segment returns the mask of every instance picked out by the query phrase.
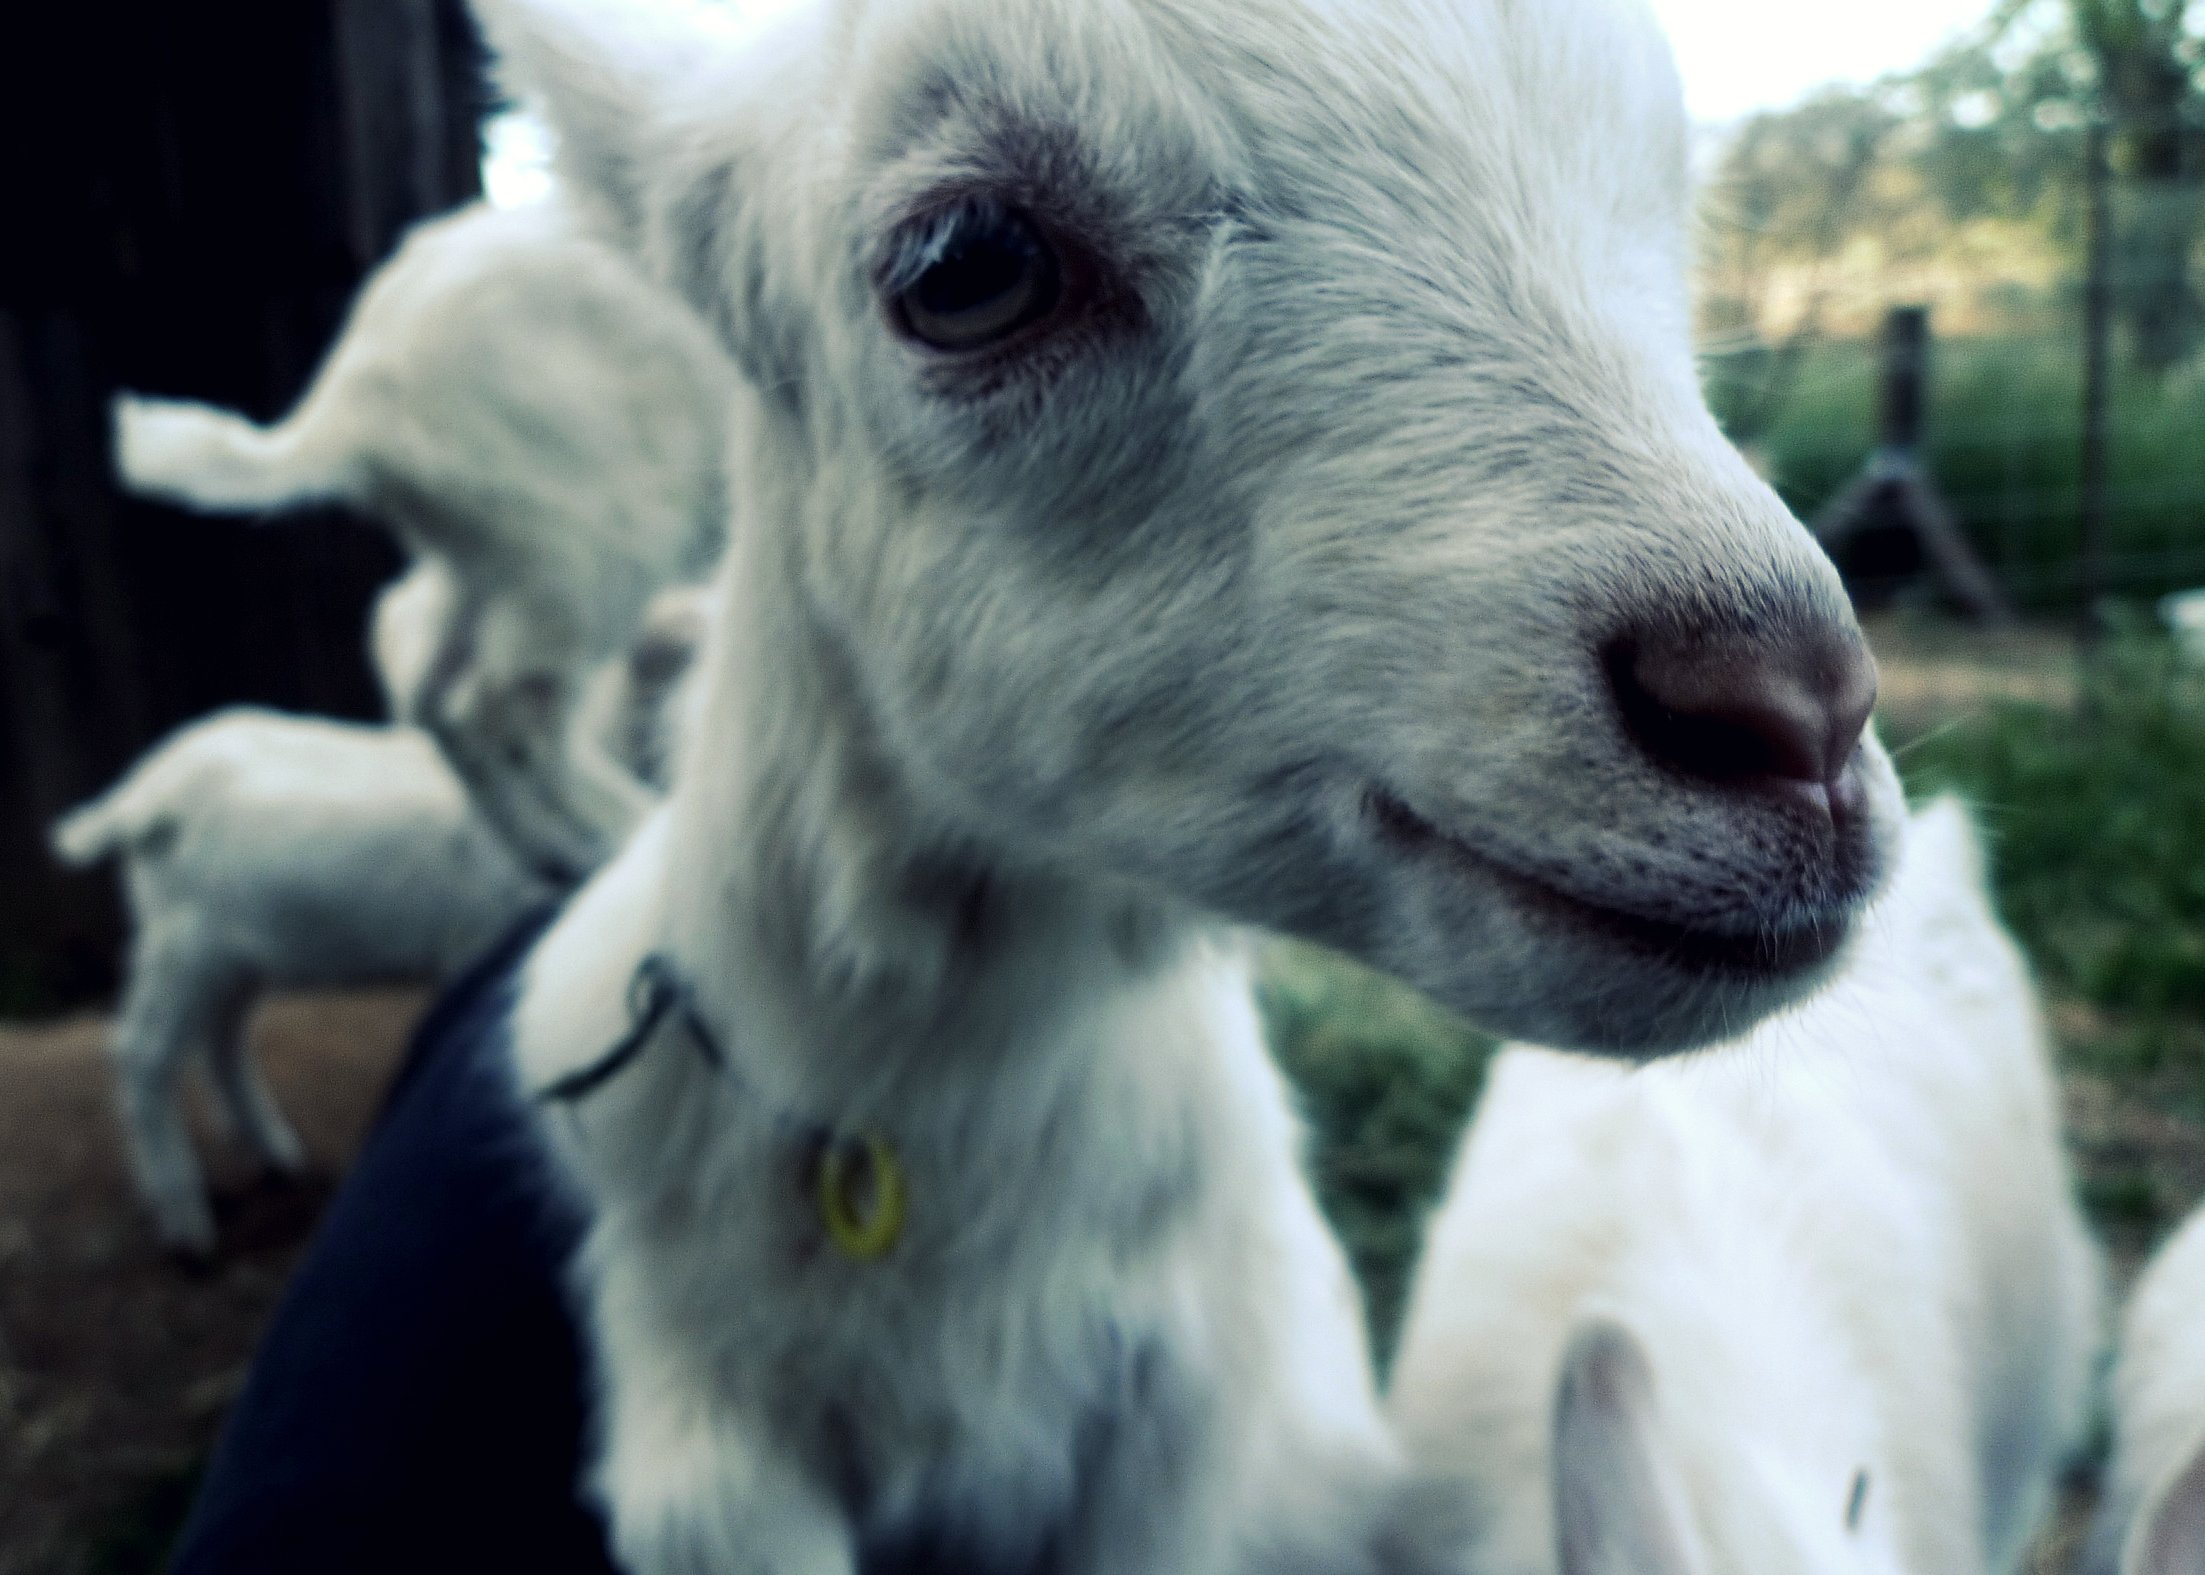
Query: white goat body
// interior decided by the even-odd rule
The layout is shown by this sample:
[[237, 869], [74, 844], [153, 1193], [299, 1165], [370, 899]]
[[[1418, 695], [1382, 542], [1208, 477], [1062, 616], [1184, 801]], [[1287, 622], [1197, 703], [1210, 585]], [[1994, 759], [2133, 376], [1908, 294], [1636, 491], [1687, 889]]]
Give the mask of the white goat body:
[[381, 688], [389, 721], [419, 727], [425, 724], [419, 709], [440, 650], [453, 638], [462, 610], [461, 594], [444, 559], [431, 557], [420, 559], [380, 593], [371, 611], [368, 643], [370, 663]]
[[1949, 801], [1919, 814], [1893, 892], [1867, 916], [1861, 950], [1827, 992], [1709, 1056], [1637, 1070], [1521, 1047], [1499, 1057], [1420, 1267], [1389, 1404], [1428, 1498], [1454, 1499], [1471, 1526], [1459, 1567], [1483, 1575], [1862, 1575], [1971, 1575], [2015, 1569], [2083, 1413], [2096, 1333], [2097, 1262], [2070, 1194], [2045, 1043], [2020, 957], [1989, 911], [1971, 828]]
[[[730, 435], [730, 543], [668, 804], [576, 898], [524, 971], [514, 1059], [593, 1218], [580, 1276], [600, 1386], [598, 1488], [621, 1562], [639, 1575], [847, 1575], [867, 1550], [918, 1544], [957, 1569], [1203, 1575], [1372, 1568], [1397, 1464], [1378, 1412], [1350, 1281], [1298, 1169], [1294, 1120], [1260, 1043], [1235, 922], [1340, 946], [1506, 1031], [1627, 1053], [1683, 1049], [1798, 998], [1829, 969], [1898, 836], [1897, 783], [1863, 722], [1869, 664], [1829, 562], [1720, 436], [1698, 393], [1687, 330], [1685, 119], [1658, 29], [1629, 1], [862, 0], [797, 7], [739, 46], [639, 5], [481, 0], [493, 45], [553, 120], [566, 190], [711, 324], [744, 374]], [[870, 1178], [867, 1232], [848, 1231], [853, 1175]]]
[[[631, 646], [586, 673], [566, 725], [566, 751], [575, 771], [592, 770], [591, 762], [606, 762], [655, 797], [666, 789], [681, 722], [682, 699], [709, 620], [703, 586], [678, 585], [657, 593], [648, 604]], [[420, 561], [378, 597], [371, 619], [370, 654], [392, 720], [414, 726], [426, 725], [418, 704], [440, 650], [466, 635], [454, 627], [463, 609], [445, 562], [431, 557]]]
[[565, 748], [584, 673], [630, 647], [654, 592], [702, 573], [718, 555], [727, 516], [720, 466], [730, 372], [702, 324], [551, 201], [512, 211], [478, 206], [418, 227], [363, 289], [344, 331], [299, 407], [271, 429], [204, 404], [125, 397], [116, 402], [116, 463], [127, 486], [201, 510], [274, 510], [316, 501], [340, 500], [375, 515], [443, 573], [438, 645], [405, 663], [414, 684], [393, 709], [433, 730], [496, 828], [535, 866], [573, 879], [598, 864], [647, 808], [651, 798], [604, 757]]
[[462, 967], [552, 891], [522, 869], [478, 815], [430, 737], [410, 727], [368, 727], [237, 708], [187, 726], [149, 753], [109, 792], [56, 825], [55, 848], [73, 865], [119, 858], [133, 924], [128, 979], [112, 1041], [133, 1174], [166, 1242], [192, 1252], [211, 1250], [215, 1228], [182, 1116], [179, 1079], [195, 1057], [205, 1057], [224, 1112], [261, 1161], [285, 1172], [302, 1164], [301, 1148], [250, 1061], [242, 1036], [254, 1000], [269, 989], [442, 979]]
[[2205, 1210], [2199, 1210], [2159, 1252], [2139, 1280], [2123, 1317], [2120, 1348], [2114, 1374], [2114, 1449], [2084, 1565], [2088, 1575], [2194, 1575], [2205, 1568]]
[[[844, 1013], [805, 1027], [776, 1019], [767, 956], [741, 963], [761, 1009], [708, 1013], [719, 1065], [677, 1023], [620, 1075], [549, 1126], [597, 1209], [586, 1265], [598, 1354], [614, 1381], [604, 1399], [607, 1452], [598, 1474], [627, 1567], [807, 1574], [852, 1569], [862, 1550], [931, 1542], [959, 1570], [1023, 1571], [1053, 1548], [1067, 1570], [1225, 1571], [1292, 1554], [1319, 1569], [1357, 1570], [1392, 1455], [1375, 1410], [1355, 1288], [1298, 1172], [1299, 1136], [1256, 1022], [1240, 948], [1149, 932], [1133, 906], [1004, 940], [1007, 967], [959, 975], [959, 1003], [947, 1021], [902, 1029], [954, 1063], [891, 1054], [887, 1024]], [[665, 931], [658, 905], [673, 827], [652, 819], [531, 960], [516, 1026], [523, 1083], [541, 1089], [588, 1066], [628, 1031], [629, 980]], [[838, 1246], [817, 1202], [828, 1147], [889, 1141], [910, 1213], [890, 1256], [872, 1262]], [[774, 1048], [801, 1031], [807, 1055]]]
[[592, 747], [608, 755], [656, 796], [668, 789], [693, 700], [695, 663], [709, 631], [709, 595], [702, 586], [682, 585], [660, 592], [649, 604], [633, 646], [588, 677], [572, 719], [578, 747]]

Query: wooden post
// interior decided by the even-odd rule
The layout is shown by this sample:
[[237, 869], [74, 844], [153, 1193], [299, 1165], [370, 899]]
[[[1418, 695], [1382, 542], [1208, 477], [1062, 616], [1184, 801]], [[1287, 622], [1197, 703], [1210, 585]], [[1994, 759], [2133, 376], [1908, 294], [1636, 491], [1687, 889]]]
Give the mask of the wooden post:
[[1896, 306], [1887, 313], [1882, 335], [1879, 442], [1887, 451], [1917, 453], [1923, 437], [1929, 348], [1929, 309], [1925, 306]]
[[1996, 579], [1969, 546], [1958, 521], [1932, 481], [1919, 455], [1926, 426], [1931, 317], [1926, 306], [1899, 306], [1887, 313], [1881, 340], [1878, 443], [1859, 476], [1826, 505], [1810, 524], [1817, 539], [1844, 567], [1847, 547], [1891, 529], [1911, 535], [1921, 566], [1965, 612], [1987, 623], [2011, 622], [2014, 614]]
[[2087, 649], [2102, 635], [2102, 604], [2105, 593], [2104, 556], [2108, 506], [2107, 434], [2109, 350], [2112, 316], [2112, 253], [2109, 136], [2103, 113], [2091, 118], [2085, 141], [2087, 208], [2087, 254], [2083, 338], [2083, 394], [2080, 485], [2080, 533], [2077, 569], [2080, 638]]

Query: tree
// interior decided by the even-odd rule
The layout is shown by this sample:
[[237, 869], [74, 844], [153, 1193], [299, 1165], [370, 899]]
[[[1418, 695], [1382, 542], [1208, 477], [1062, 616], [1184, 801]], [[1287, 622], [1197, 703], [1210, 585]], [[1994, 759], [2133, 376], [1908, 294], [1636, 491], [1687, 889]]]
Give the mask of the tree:
[[2102, 111], [2110, 123], [2116, 170], [2124, 179], [2127, 201], [2117, 241], [2116, 298], [2139, 358], [2153, 367], [2171, 366], [2195, 348], [2201, 331], [2200, 300], [2189, 275], [2205, 218], [2205, 124], [2199, 119], [2198, 42], [2187, 27], [2187, 0], [2071, 0], [2077, 37], [2095, 64]]
[[[1758, 321], [1755, 277], [1837, 255], [1852, 238], [1872, 235], [1887, 254], [1902, 243], [1921, 249], [1925, 224], [1951, 234], [1980, 219], [2029, 226], [2063, 249], [2079, 248], [2084, 224], [2084, 130], [2101, 115], [2108, 126], [2120, 188], [2114, 262], [2115, 305], [2134, 358], [2148, 368], [2165, 368], [2191, 355], [2205, 337], [2205, 306], [2195, 284], [2205, 205], [2205, 0], [2002, 0], [1976, 32], [1923, 67], [1863, 89], [1839, 90], [1746, 124], [1727, 149], [1715, 186], [1713, 272], [1731, 316]], [[1729, 330], [1718, 309], [1710, 326]]]
[[[1792, 111], [1755, 116], [1732, 141], [1710, 196], [1706, 271], [1713, 286], [1703, 297], [1710, 331], [1734, 339], [1724, 417], [1734, 438], [1747, 443], [1759, 436], [1785, 403], [1805, 353], [1820, 335], [1829, 284], [1819, 265], [1832, 256], [1864, 219], [1869, 180], [1900, 117], [1869, 96], [1840, 90], [1818, 95]], [[1762, 344], [1759, 329], [1772, 313], [1767, 293], [1775, 264], [1805, 270], [1811, 281], [1779, 343]]]

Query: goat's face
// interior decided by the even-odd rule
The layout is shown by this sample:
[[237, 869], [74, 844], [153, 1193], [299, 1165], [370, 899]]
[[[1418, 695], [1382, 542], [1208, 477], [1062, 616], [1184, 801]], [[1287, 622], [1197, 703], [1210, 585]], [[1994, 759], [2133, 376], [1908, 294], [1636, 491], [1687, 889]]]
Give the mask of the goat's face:
[[745, 528], [764, 532], [927, 820], [1024, 862], [1108, 872], [1362, 955], [1499, 1030], [1633, 1053], [1684, 1046], [1739, 1027], [1817, 980], [1877, 879], [1900, 816], [1888, 761], [1861, 733], [1874, 678], [1836, 577], [1807, 535], [1719, 436], [1700, 399], [1687, 342], [1684, 122], [1665, 47], [1631, 0], [871, 0], [794, 15], [739, 48], [576, 23], [588, 0], [485, 0], [494, 34], [559, 123], [567, 179], [715, 322], [757, 392], [733, 461]]

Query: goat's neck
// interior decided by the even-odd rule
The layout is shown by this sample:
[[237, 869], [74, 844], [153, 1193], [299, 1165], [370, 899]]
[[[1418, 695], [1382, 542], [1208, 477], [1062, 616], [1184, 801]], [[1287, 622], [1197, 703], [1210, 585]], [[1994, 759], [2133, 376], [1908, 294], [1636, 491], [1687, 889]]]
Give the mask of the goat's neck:
[[1092, 1006], [1158, 975], [1196, 926], [1171, 904], [1115, 884], [1033, 869], [927, 815], [888, 756], [837, 635], [782, 575], [760, 575], [754, 558], [729, 572], [698, 721], [673, 797], [667, 847], [667, 940], [692, 979], [701, 1007], [735, 1034], [792, 1097], [814, 1099], [870, 1084], [932, 1085], [942, 1069], [1048, 1057]]

